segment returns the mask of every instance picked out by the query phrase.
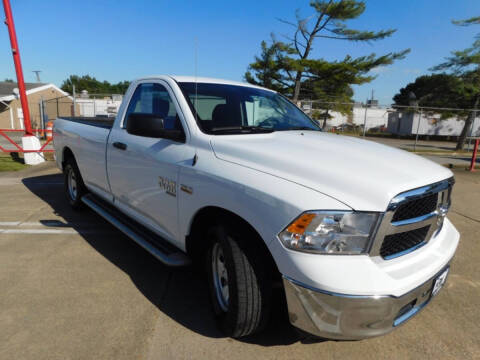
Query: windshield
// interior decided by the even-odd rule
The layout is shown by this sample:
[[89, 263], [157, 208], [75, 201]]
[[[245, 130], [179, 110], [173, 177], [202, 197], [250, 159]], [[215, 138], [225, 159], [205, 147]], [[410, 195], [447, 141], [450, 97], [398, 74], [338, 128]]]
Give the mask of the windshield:
[[288, 100], [275, 92], [243, 86], [206, 83], [184, 83], [179, 84], [202, 131], [207, 133], [218, 134], [265, 132], [292, 130], [307, 130], [320, 131], [319, 126], [299, 109]]

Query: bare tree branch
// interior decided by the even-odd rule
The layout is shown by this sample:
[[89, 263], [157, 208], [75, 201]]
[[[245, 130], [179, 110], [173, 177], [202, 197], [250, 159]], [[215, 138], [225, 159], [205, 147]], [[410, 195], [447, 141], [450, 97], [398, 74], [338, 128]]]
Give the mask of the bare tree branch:
[[294, 23], [280, 18], [276, 18], [276, 20], [286, 24], [289, 25], [294, 26], [292, 27], [297, 27], [297, 24]]
[[[281, 36], [290, 41], [293, 43], [294, 43], [297, 41], [293, 38], [292, 38], [289, 36], [285, 34], [281, 34]], [[302, 43], [299, 41], [298, 40], [298, 45], [299, 45], [305, 48], [306, 46], [306, 45]]]

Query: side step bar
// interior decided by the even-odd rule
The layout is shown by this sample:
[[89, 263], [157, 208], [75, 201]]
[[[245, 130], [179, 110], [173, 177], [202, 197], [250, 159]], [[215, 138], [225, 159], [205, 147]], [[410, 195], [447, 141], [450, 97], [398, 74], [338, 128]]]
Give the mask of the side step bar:
[[133, 240], [165, 265], [176, 267], [185, 266], [190, 264], [190, 260], [187, 255], [160, 237], [133, 220], [127, 217], [109, 204], [90, 193], [82, 197], [82, 202], [105, 219], [122, 232]]

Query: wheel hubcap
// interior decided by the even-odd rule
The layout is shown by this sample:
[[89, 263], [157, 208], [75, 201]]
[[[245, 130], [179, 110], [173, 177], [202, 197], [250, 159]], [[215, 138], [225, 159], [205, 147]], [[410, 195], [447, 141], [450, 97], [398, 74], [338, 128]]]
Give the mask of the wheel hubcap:
[[228, 275], [227, 270], [225, 264], [225, 259], [222, 248], [219, 243], [216, 243], [213, 248], [212, 255], [212, 268], [213, 280], [217, 301], [223, 311], [228, 311], [229, 297]]
[[72, 200], [76, 200], [77, 196], [77, 184], [75, 175], [73, 169], [70, 168], [69, 170], [68, 177], [68, 188], [69, 194]]

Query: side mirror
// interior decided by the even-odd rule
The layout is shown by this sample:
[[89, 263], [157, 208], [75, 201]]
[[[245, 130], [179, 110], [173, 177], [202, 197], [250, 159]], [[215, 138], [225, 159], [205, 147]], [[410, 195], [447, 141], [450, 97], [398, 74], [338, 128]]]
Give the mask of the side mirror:
[[185, 136], [182, 130], [172, 129], [165, 129], [164, 124], [164, 120], [157, 115], [148, 113], [130, 113], [127, 119], [126, 129], [128, 133], [133, 135], [154, 138], [165, 138], [180, 142], [185, 142]]

